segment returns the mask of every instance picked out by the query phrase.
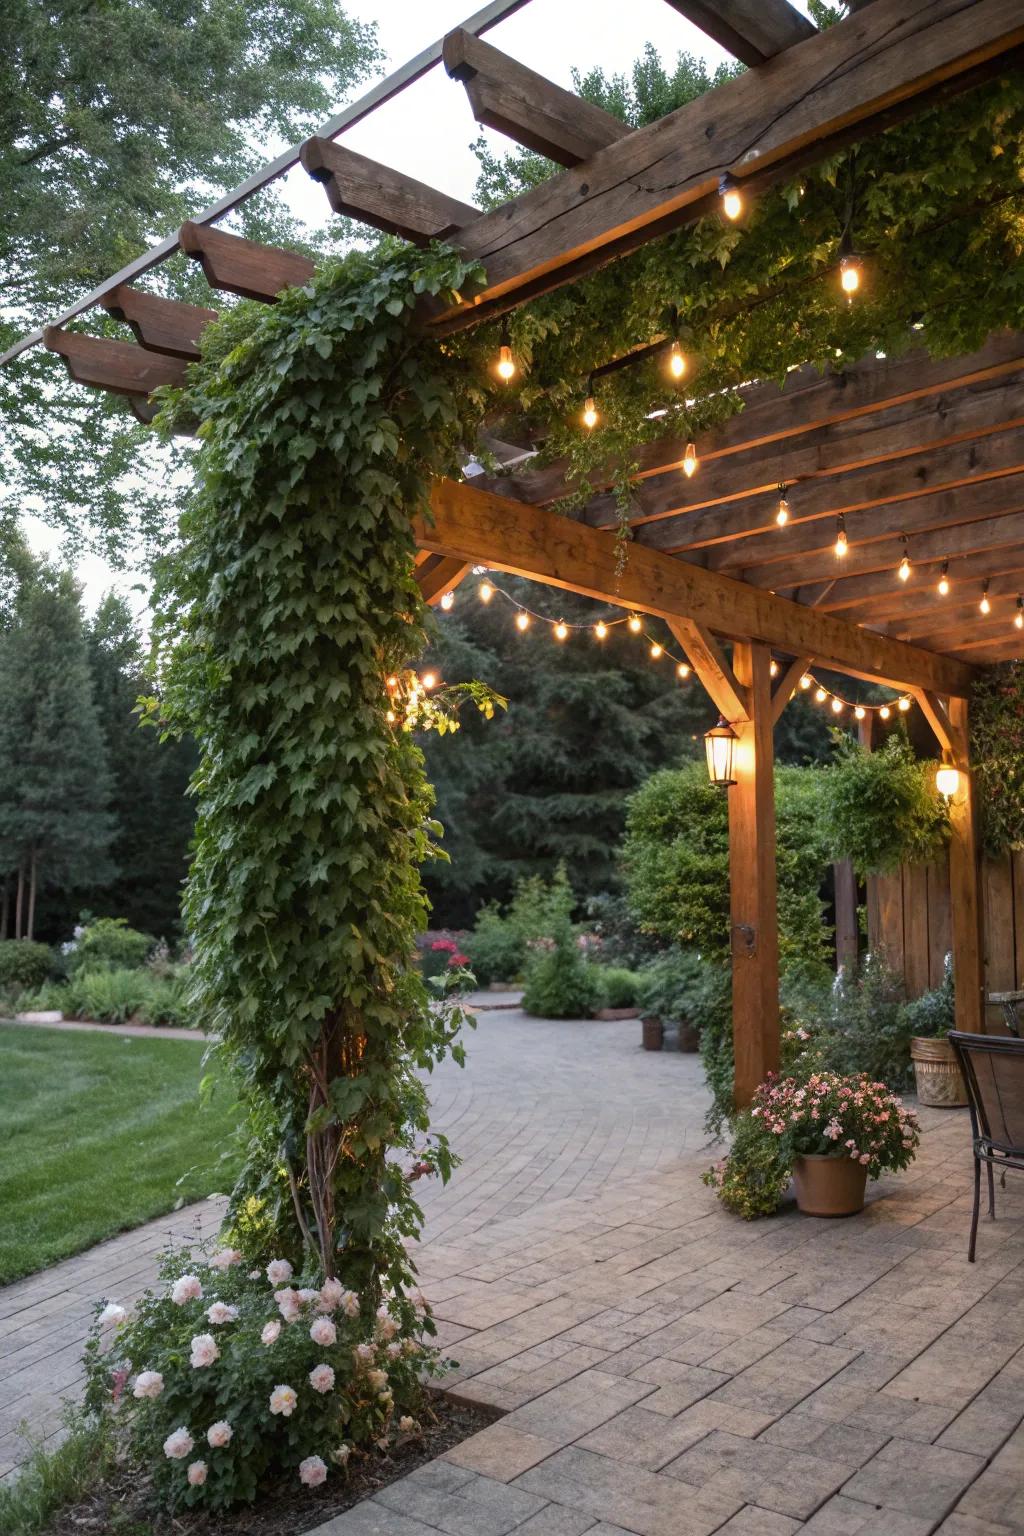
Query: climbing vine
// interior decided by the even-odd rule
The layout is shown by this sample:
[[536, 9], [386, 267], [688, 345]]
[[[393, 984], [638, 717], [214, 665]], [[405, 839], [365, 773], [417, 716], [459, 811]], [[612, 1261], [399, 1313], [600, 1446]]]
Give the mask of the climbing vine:
[[995, 857], [1004, 856], [1009, 850], [1024, 848], [1024, 667], [1018, 661], [985, 670], [979, 676], [972, 691], [970, 710], [971, 732], [971, 759], [978, 795], [982, 835], [986, 850]]

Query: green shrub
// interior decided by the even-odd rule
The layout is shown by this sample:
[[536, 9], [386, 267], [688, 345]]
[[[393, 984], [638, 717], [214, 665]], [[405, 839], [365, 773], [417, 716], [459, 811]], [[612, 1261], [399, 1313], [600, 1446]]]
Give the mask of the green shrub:
[[602, 963], [616, 968], [623, 967], [632, 971], [641, 971], [652, 963], [665, 950], [663, 941], [643, 931], [638, 925], [625, 894], [621, 892], [603, 892], [588, 898], [585, 904], [586, 921], [597, 942]]
[[896, 1089], [906, 1087], [910, 1076], [909, 1040], [911, 1032], [908, 1020], [903, 981], [887, 964], [881, 954], [869, 953], [853, 975], [839, 977], [833, 990], [830, 1014], [821, 1040], [824, 1068], [847, 1075], [863, 1073]]
[[907, 1004], [905, 1010], [905, 1020], [908, 1040], [913, 1037], [930, 1038], [944, 1038], [949, 1031], [955, 1029], [955, 990], [952, 966], [952, 956], [948, 953], [945, 958], [943, 980], [938, 987], [921, 995]]
[[0, 941], [0, 989], [12, 992], [40, 987], [54, 971], [56, 963], [54, 953], [47, 945], [24, 939]]
[[566, 919], [557, 925], [554, 936], [535, 940], [527, 968], [522, 1006], [527, 1013], [546, 1018], [589, 1018], [602, 1003], [598, 969], [588, 963], [570, 922]]
[[115, 1468], [116, 1454], [113, 1426], [110, 1421], [86, 1414], [79, 1408], [68, 1405], [64, 1412], [64, 1436], [53, 1448], [39, 1440], [33, 1446], [32, 1452], [19, 1469], [17, 1480], [0, 1484], [0, 1529], [8, 1536], [41, 1536], [54, 1528], [53, 1521], [67, 1507], [83, 1500]]
[[560, 864], [549, 882], [536, 875], [519, 881], [507, 912], [504, 916], [496, 903], [480, 908], [474, 928], [465, 938], [465, 948], [478, 983], [483, 986], [496, 982], [513, 982], [520, 978], [527, 966], [531, 945], [534, 941], [552, 938], [562, 921], [570, 921], [576, 902], [564, 865]]
[[478, 982], [482, 987], [498, 982], [512, 982], [518, 979], [524, 968], [526, 956], [525, 939], [509, 918], [502, 917], [497, 904], [490, 904], [479, 911], [473, 931], [466, 936], [465, 947]]
[[790, 1164], [776, 1139], [766, 1134], [759, 1118], [752, 1117], [750, 1110], [745, 1110], [734, 1119], [732, 1144], [727, 1155], [702, 1175], [703, 1183], [716, 1190], [723, 1205], [730, 1211], [746, 1220], [772, 1214], [778, 1209], [789, 1183], [791, 1174]]
[[695, 1008], [700, 1009], [702, 992], [706, 982], [706, 965], [694, 951], [672, 947], [641, 973], [638, 1000], [644, 1013], [672, 1023], [691, 1022], [691, 1015]]
[[642, 978], [636, 973], [622, 967], [600, 966], [591, 968], [597, 979], [601, 1001], [600, 1006], [612, 1009], [630, 1008], [636, 1005]]
[[66, 962], [69, 975], [85, 971], [129, 969], [142, 966], [157, 944], [154, 938], [129, 927], [125, 918], [101, 918], [94, 920], [76, 932], [73, 948], [68, 949]]
[[146, 970], [101, 970], [78, 973], [62, 985], [52, 985], [19, 1000], [19, 1009], [35, 1008], [60, 1009], [65, 1016], [111, 1024], [133, 1022], [155, 1026], [193, 1027], [194, 1021], [187, 1000], [187, 968], [179, 967], [163, 975], [155, 975]]
[[838, 739], [839, 759], [822, 773], [824, 814], [830, 849], [834, 859], [849, 859], [860, 877], [893, 872], [904, 864], [928, 862], [940, 853], [949, 830], [947, 810], [934, 785], [934, 763], [918, 761], [903, 734], [892, 734], [877, 752], [867, 752], [844, 735]]

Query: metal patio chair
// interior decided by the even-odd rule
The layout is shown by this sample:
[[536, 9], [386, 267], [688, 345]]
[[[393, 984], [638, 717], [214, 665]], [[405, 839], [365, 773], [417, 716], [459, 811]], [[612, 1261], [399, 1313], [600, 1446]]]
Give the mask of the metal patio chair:
[[970, 1262], [974, 1262], [979, 1215], [981, 1166], [986, 1164], [989, 1196], [989, 1218], [994, 1219], [994, 1168], [1024, 1170], [1024, 1039], [951, 1031], [948, 1037], [954, 1048], [966, 1085], [971, 1119], [974, 1157], [974, 1200], [968, 1256]]

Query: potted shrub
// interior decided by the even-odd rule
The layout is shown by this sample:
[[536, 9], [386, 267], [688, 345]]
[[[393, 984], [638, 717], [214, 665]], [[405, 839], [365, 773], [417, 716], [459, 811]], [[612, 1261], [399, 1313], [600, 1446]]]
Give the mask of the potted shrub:
[[600, 993], [600, 1005], [595, 1016], [602, 1020], [620, 1020], [638, 1017], [640, 1011], [637, 1005], [637, 995], [640, 983], [638, 975], [625, 968], [604, 966], [596, 969]]
[[953, 1048], [948, 1039], [948, 1032], [955, 1028], [955, 1006], [951, 955], [946, 954], [943, 981], [938, 988], [924, 994], [906, 1006], [905, 1014], [918, 1097], [921, 1103], [930, 1107], [962, 1107], [968, 1103], [966, 1088]]
[[699, 1047], [699, 1033], [690, 1016], [703, 981], [704, 968], [697, 954], [679, 949], [673, 949], [657, 960], [641, 974], [636, 998], [646, 1026], [647, 1019], [657, 1021], [663, 1026], [665, 1022], [677, 1023], [679, 1050], [695, 1053]]

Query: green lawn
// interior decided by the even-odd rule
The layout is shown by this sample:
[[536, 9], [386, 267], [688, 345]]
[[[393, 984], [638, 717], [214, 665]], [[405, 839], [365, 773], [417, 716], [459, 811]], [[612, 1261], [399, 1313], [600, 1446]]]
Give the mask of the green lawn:
[[7, 1283], [187, 1201], [231, 1188], [240, 1154], [232, 1133], [240, 1114], [229, 1083], [217, 1083], [211, 1102], [199, 1103], [203, 1043], [10, 1026], [0, 1025], [0, 1124], [4, 1145], [0, 1161], [0, 1284]]

